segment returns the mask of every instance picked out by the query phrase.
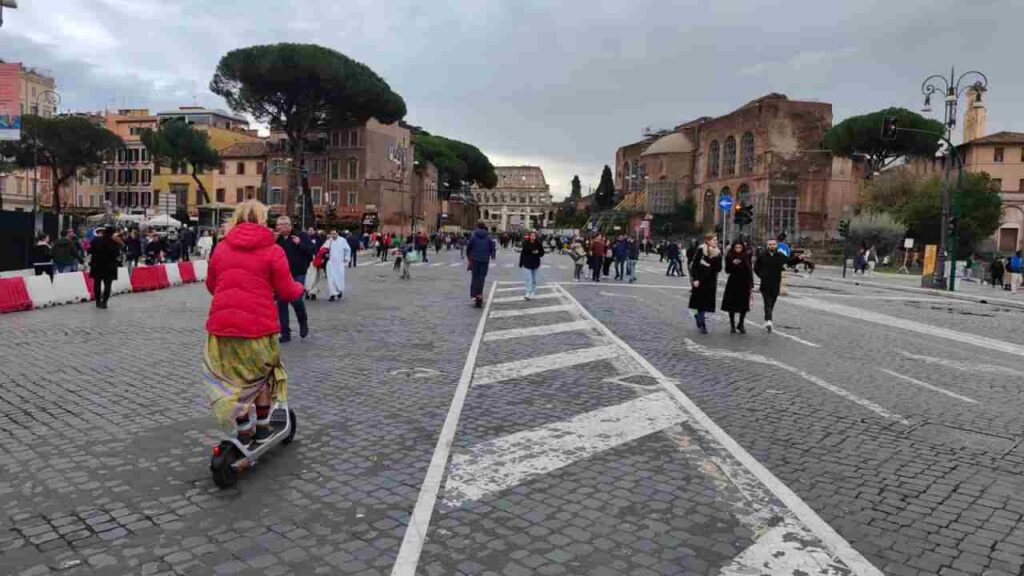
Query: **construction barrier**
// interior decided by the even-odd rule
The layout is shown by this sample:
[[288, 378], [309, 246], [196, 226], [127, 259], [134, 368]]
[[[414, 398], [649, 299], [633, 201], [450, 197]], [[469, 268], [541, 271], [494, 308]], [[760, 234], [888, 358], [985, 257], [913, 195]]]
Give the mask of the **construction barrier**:
[[208, 261], [206, 260], [198, 260], [193, 262], [193, 267], [196, 281], [201, 282], [205, 281], [207, 277]]
[[187, 262], [179, 262], [178, 265], [179, 273], [182, 283], [192, 283], [196, 282], [196, 276], [193, 262], [189, 261]]
[[169, 287], [170, 283], [167, 275], [166, 268], [162, 265], [156, 265], [152, 266], [140, 266], [133, 269], [130, 280], [132, 292], [137, 292], [157, 290]]
[[117, 274], [118, 274], [117, 278], [113, 281], [111, 290], [112, 294], [121, 294], [128, 293], [132, 291], [130, 280], [131, 275], [127, 267], [119, 267]]
[[171, 263], [169, 264], [164, 264], [165, 272], [169, 282], [171, 286], [177, 286], [182, 284], [182, 281], [177, 263]]
[[28, 277], [36, 275], [34, 269], [21, 269], [19, 270], [15, 270], [0, 272], [0, 278]]
[[0, 313], [28, 310], [33, 309], [33, 304], [28, 292], [23, 275], [6, 278], [0, 278]]
[[47, 274], [23, 278], [34, 308], [41, 308], [55, 304], [56, 297], [52, 282]]
[[92, 299], [91, 288], [91, 281], [87, 279], [86, 273], [82, 272], [69, 272], [67, 273], [55, 274], [52, 285], [54, 296], [54, 304], [61, 304], [88, 301]]

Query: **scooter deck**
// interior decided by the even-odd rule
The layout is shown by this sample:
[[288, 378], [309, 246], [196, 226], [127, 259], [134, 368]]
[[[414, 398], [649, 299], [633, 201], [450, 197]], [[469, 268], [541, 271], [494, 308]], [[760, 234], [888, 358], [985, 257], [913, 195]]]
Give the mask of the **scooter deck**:
[[285, 411], [284, 419], [279, 419], [271, 418], [271, 426], [275, 429], [275, 433], [269, 437], [266, 441], [258, 445], [254, 443], [248, 445], [244, 445], [236, 439], [229, 439], [240, 451], [243, 457], [232, 465], [237, 468], [248, 467], [255, 465], [257, 460], [266, 452], [282, 440], [287, 437], [292, 425], [290, 418]]

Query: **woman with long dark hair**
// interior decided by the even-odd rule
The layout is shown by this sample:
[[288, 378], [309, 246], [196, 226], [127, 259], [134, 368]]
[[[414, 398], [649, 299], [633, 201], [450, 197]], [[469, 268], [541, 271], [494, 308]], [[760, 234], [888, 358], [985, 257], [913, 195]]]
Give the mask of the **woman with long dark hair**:
[[[729, 314], [731, 333], [746, 333], [744, 323], [746, 315], [749, 311], [753, 285], [753, 275], [750, 256], [743, 241], [733, 242], [725, 256], [725, 271], [728, 275], [721, 308]], [[739, 319], [738, 325], [735, 318], [738, 313]]]

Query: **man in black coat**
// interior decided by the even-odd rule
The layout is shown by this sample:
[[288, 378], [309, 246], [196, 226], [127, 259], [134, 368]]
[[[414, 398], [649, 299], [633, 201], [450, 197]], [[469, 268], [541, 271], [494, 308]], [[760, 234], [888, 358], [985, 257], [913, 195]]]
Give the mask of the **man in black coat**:
[[760, 280], [760, 289], [763, 299], [766, 325], [764, 326], [769, 333], [773, 330], [772, 320], [774, 307], [780, 292], [781, 282], [783, 270], [790, 259], [778, 249], [778, 243], [774, 238], [767, 241], [766, 249], [759, 254], [754, 267], [755, 272]]
[[351, 256], [348, 267], [357, 267], [357, 258], [360, 247], [360, 243], [358, 237], [351, 234], [346, 230], [343, 234], [351, 250]]
[[[284, 251], [288, 261], [290, 271], [294, 280], [305, 286], [306, 273], [315, 254], [315, 247], [310, 239], [304, 232], [294, 233], [291, 220], [286, 216], [281, 216], [276, 220], [277, 243]], [[280, 339], [281, 343], [289, 342], [291, 338], [290, 321], [288, 309], [289, 302], [278, 300], [278, 310], [281, 334]], [[295, 311], [301, 338], [307, 337], [309, 332], [308, 319], [303, 297], [290, 303]]]
[[90, 245], [90, 274], [94, 283], [94, 295], [97, 308], [106, 309], [111, 292], [112, 283], [118, 276], [118, 260], [123, 244], [119, 234], [115, 233], [113, 227], [103, 227], [95, 229], [95, 236]]

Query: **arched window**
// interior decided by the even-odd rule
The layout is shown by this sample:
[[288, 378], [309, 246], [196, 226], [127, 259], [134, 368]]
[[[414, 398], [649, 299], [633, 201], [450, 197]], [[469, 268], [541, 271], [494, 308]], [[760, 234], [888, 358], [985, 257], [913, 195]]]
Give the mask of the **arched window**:
[[737, 191], [737, 198], [736, 203], [741, 206], [744, 206], [750, 204], [750, 192], [748, 184], [741, 184]]
[[725, 141], [724, 152], [724, 174], [727, 176], [731, 176], [735, 174], [736, 170], [736, 141], [733, 136], [729, 136]]
[[710, 143], [708, 154], [708, 174], [710, 178], [714, 179], [719, 177], [720, 155], [720, 146], [719, 141], [715, 140]]
[[748, 132], [743, 135], [741, 142], [741, 170], [743, 174], [752, 174], [754, 167], [754, 157], [755, 153], [754, 148], [754, 137], [752, 133]]
[[488, 210], [483, 210], [483, 218], [484, 220], [488, 220], [490, 219]]
[[730, 189], [728, 186], [722, 188], [719, 194], [719, 198], [721, 198], [725, 196], [729, 196], [731, 194]]

